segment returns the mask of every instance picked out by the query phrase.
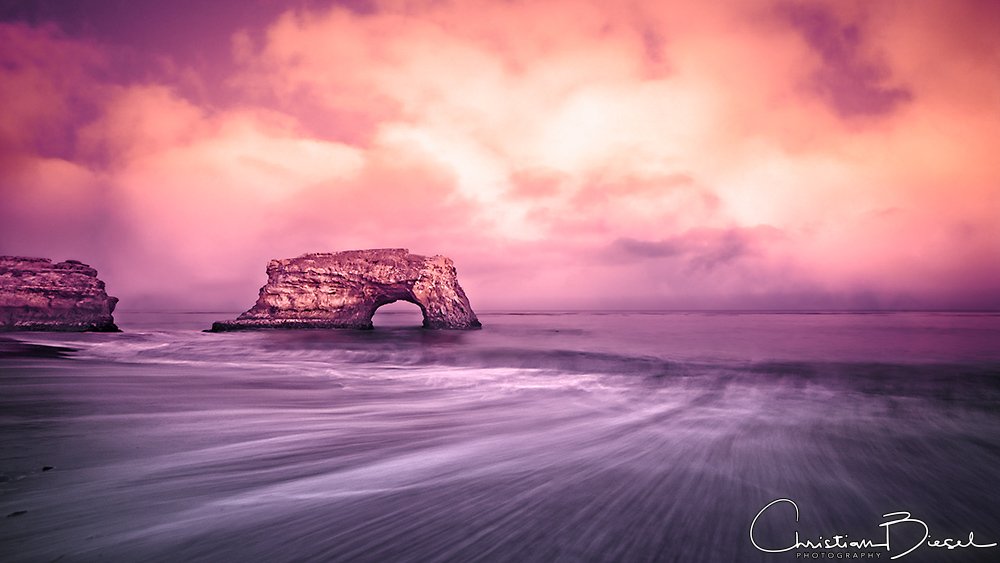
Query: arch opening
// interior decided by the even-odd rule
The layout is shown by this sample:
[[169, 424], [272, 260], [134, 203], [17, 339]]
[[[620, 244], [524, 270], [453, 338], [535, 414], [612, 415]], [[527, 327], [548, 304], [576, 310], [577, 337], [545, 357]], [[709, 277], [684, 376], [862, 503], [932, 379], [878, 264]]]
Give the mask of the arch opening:
[[409, 328], [426, 326], [426, 315], [424, 309], [418, 303], [402, 299], [386, 302], [376, 307], [372, 314], [371, 321], [373, 328]]

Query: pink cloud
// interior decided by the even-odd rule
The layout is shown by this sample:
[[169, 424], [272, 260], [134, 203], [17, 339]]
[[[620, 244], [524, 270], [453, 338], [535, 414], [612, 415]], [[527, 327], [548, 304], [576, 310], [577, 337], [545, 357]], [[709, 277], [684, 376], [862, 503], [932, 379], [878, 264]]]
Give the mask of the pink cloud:
[[0, 158], [9, 158], [17, 152], [24, 151], [50, 156], [65, 156], [72, 150], [72, 135], [65, 126], [93, 107], [99, 94], [99, 84], [89, 79], [89, 74], [105, 62], [103, 53], [92, 45], [66, 37], [54, 26], [30, 27], [25, 25], [0, 22], [0, 42], [4, 47], [0, 51], [0, 107], [4, 108], [0, 115]]
[[231, 61], [193, 67], [158, 55], [139, 73], [107, 73], [112, 47], [69, 36], [52, 26], [0, 25], [5, 47], [0, 57], [0, 173], [0, 252], [78, 258], [98, 266], [126, 309], [154, 303], [175, 307], [242, 309], [255, 294], [267, 259], [315, 251], [388, 246], [453, 256], [474, 303], [484, 307], [653, 307], [999, 306], [1000, 175], [993, 163], [993, 140], [1000, 137], [992, 26], [997, 11], [970, 4], [929, 4], [904, 12], [881, 5], [771, 3], [608, 3], [568, 0], [560, 2], [379, 2], [371, 10], [305, 9], [287, 11], [264, 25], [228, 33]]

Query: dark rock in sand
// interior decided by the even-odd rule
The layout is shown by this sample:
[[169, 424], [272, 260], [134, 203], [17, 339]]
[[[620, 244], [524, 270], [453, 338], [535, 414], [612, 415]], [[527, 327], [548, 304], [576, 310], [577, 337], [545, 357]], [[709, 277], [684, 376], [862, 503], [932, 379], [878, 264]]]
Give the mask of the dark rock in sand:
[[7, 517], [8, 518], [20, 516], [27, 513], [27, 510], [20, 510], [8, 514]]
[[423, 327], [441, 329], [472, 329], [482, 327], [458, 281], [453, 261], [443, 256], [426, 257], [409, 253], [407, 249], [375, 249], [327, 253], [307, 254], [294, 259], [272, 260], [267, 266], [268, 280], [254, 306], [235, 320], [213, 323], [212, 332], [264, 328], [372, 328], [372, 318], [376, 310], [383, 305], [401, 300], [417, 304], [423, 313]]
[[98, 279], [96, 269], [75, 260], [56, 263], [44, 258], [37, 258], [2, 256], [0, 260], [0, 331], [40, 330], [45, 331], [91, 331], [118, 332], [112, 314], [118, 299], [107, 295], [104, 282]]

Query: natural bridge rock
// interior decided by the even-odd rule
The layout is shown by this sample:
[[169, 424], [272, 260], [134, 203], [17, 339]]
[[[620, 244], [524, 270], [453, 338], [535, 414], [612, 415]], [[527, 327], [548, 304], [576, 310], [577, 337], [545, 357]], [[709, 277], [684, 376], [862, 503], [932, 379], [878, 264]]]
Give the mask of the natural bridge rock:
[[53, 331], [91, 331], [118, 332], [112, 314], [118, 299], [107, 295], [104, 282], [97, 278], [97, 271], [86, 264], [73, 260], [53, 264], [50, 259], [39, 258], [0, 256], [0, 331], [30, 330]]
[[380, 306], [400, 300], [416, 304], [423, 313], [423, 327], [441, 329], [472, 329], [482, 327], [458, 281], [453, 261], [443, 256], [426, 257], [409, 253], [407, 249], [374, 249], [326, 253], [305, 254], [297, 258], [271, 261], [267, 266], [268, 282], [261, 288], [256, 305], [233, 321], [215, 322], [211, 331], [222, 331], [265, 328], [372, 328], [372, 317]]

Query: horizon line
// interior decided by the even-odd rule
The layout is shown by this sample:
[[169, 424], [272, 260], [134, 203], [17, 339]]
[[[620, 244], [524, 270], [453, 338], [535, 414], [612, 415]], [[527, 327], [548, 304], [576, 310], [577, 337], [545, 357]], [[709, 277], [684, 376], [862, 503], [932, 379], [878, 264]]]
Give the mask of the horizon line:
[[[784, 314], [800, 313], [811, 314], [835, 314], [910, 313], [963, 313], [1000, 314], [1000, 309], [944, 308], [930, 308], [926, 309], [906, 308], [857, 309], [813, 308], [794, 309], [790, 308], [689, 308], [685, 309], [663, 308], [577, 308], [537, 309], [525, 308], [523, 309], [479, 309], [476, 314], [524, 314], [579, 313], [757, 313]], [[145, 310], [139, 309], [118, 309], [114, 313], [175, 314], [241, 314], [245, 310], [214, 311], [206, 310], [168, 309]], [[384, 314], [406, 314], [402, 311], [383, 311]]]

